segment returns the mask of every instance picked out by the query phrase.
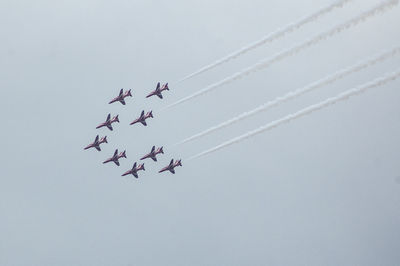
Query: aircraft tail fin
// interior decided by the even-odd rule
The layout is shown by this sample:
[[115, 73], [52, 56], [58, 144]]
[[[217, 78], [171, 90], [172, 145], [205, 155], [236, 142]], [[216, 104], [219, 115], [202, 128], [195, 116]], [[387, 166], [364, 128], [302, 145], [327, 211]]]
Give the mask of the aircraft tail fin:
[[142, 166], [142, 170], [145, 171], [145, 168], [143, 163]]
[[105, 136], [104, 138], [103, 136], [103, 141], [106, 143], [108, 143], [107, 138], [107, 136]]
[[125, 150], [121, 153], [121, 157], [127, 158], [126, 155], [126, 150]]
[[161, 146], [160, 151], [160, 153], [164, 154], [163, 147], [164, 146]]
[[119, 119], [119, 115], [118, 115], [116, 116], [115, 117], [115, 121], [119, 123], [120, 122]]
[[149, 117], [153, 118], [153, 115], [151, 110], [149, 113]]
[[130, 88], [127, 92], [127, 96], [128, 96], [132, 97], [131, 90]]
[[169, 90], [168, 83], [168, 81], [165, 85], [165, 89], [168, 90]]

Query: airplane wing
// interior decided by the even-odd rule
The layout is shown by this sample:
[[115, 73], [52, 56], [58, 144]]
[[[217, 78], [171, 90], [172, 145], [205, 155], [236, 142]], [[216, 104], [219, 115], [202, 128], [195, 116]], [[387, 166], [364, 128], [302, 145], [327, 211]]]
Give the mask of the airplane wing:
[[106, 121], [109, 121], [111, 117], [111, 116], [110, 112], [107, 117]]
[[118, 160], [113, 162], [118, 166], [120, 166], [120, 164]]
[[114, 153], [113, 157], [117, 156], [118, 152], [118, 149], [116, 149]]
[[169, 166], [173, 165], [174, 160], [172, 158], [169, 165]]
[[132, 172], [132, 174], [136, 177], [134, 178], [138, 178], [138, 174], [136, 172]]
[[156, 95], [161, 99], [163, 99], [163, 97], [161, 93], [157, 93]]
[[126, 104], [124, 100], [125, 99], [121, 99], [120, 101], [124, 106]]
[[151, 150], [151, 152], [154, 152], [155, 148], [155, 146], [153, 146]]
[[97, 143], [99, 139], [99, 135], [97, 135], [95, 139], [95, 143]]
[[123, 90], [122, 87], [119, 93], [119, 95], [122, 95], [123, 94]]
[[158, 82], [156, 88], [156, 90], [159, 90], [160, 88], [160, 82]]
[[113, 130], [112, 125], [107, 125], [107, 128], [112, 131]]
[[140, 117], [143, 117], [145, 112], [146, 111], [142, 110]]
[[147, 126], [147, 124], [145, 120], [141, 121], [141, 123], [145, 126]]
[[175, 174], [175, 170], [172, 168], [168, 170], [173, 174]]
[[102, 151], [101, 150], [100, 146], [95, 146], [95, 147], [98, 151]]
[[152, 161], [157, 161], [157, 160], [156, 156], [154, 156], [150, 157], [154, 160]]

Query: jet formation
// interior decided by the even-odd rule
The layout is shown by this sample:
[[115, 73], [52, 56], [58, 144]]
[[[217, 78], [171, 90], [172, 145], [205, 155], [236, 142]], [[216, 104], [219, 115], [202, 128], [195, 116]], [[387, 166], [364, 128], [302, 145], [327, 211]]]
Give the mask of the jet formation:
[[[156, 146], [153, 146], [150, 152], [141, 157], [140, 160], [152, 159], [155, 162], [157, 162], [157, 155], [164, 154], [163, 146], [156, 148]], [[116, 166], [120, 166], [120, 158], [127, 158], [125, 150], [119, 153], [118, 149], [115, 149], [113, 156], [103, 161], [103, 165], [113, 161]], [[117, 97], [114, 98], [108, 103], [111, 104], [119, 101], [122, 105], [126, 105], [125, 98], [128, 97], [133, 97], [132, 94], [131, 89], [125, 91], [121, 89]], [[131, 169], [123, 173], [122, 176], [126, 176], [132, 174], [135, 178], [139, 178], [138, 171], [145, 171], [144, 163], [139, 164], [135, 161]], [[107, 127], [111, 131], [113, 131], [112, 123], [120, 122], [118, 114], [111, 118], [110, 112], [107, 116], [106, 121], [98, 125], [95, 129], [99, 129], [103, 127]], [[100, 145], [104, 143], [108, 143], [107, 136], [101, 138], [97, 135], [94, 141], [85, 147], [84, 150], [94, 148], [99, 151], [101, 151]], [[146, 119], [153, 118], [153, 114], [151, 110], [147, 113], [143, 110], [138, 118], [131, 122], [130, 125], [140, 123], [145, 126], [147, 126]], [[162, 91], [169, 90], [168, 83], [166, 83], [160, 86], [160, 82], [158, 82], [155, 90], [145, 97], [148, 98], [155, 95], [162, 99], [163, 99]], [[181, 160], [176, 160], [172, 159], [170, 164], [158, 171], [160, 173], [167, 171], [175, 174], [175, 167], [182, 166]]]

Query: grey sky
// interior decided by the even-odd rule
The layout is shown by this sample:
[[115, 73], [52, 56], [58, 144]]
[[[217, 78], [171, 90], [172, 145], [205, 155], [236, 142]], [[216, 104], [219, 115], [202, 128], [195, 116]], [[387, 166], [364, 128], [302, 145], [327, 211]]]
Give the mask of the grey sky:
[[[0, 75], [2, 126], [0, 136], [2, 141], [0, 191], [0, 265], [398, 265], [400, 238], [400, 159], [399, 81], [375, 89], [208, 156], [184, 164], [175, 175], [155, 173], [172, 158], [186, 158], [238, 135], [396, 69], [400, 62], [399, 56], [204, 138], [171, 150], [170, 145], [274, 98], [399, 44], [400, 6], [259, 72], [162, 113], [157, 111], [183, 97], [350, 18], [376, 4], [379, 0], [356, 0], [296, 32], [218, 68], [176, 85], [175, 81], [249, 43], [332, 2], [328, 0], [314, 1], [251, 0], [247, 1], [208, 0], [202, 1], [173, 0], [169, 1], [5, 1], [0, 2]], [[141, 156], [148, 152], [152, 145], [164, 145], [166, 154], [157, 163], [146, 161], [146, 169], [137, 180], [120, 176]], [[143, 98], [158, 82], [170, 82], [170, 91], [165, 93], [165, 100]], [[121, 167], [100, 164], [103, 160], [111, 156], [115, 148], [127, 150], [128, 159], [121, 161]], [[107, 135], [109, 140], [102, 152], [82, 150], [97, 134]], [[128, 98], [126, 106], [106, 104], [122, 88], [133, 88], [133, 98]], [[113, 132], [94, 129], [110, 113], [120, 115], [121, 123], [115, 125]], [[154, 110], [154, 119], [148, 120], [148, 127], [128, 125], [143, 110]]]

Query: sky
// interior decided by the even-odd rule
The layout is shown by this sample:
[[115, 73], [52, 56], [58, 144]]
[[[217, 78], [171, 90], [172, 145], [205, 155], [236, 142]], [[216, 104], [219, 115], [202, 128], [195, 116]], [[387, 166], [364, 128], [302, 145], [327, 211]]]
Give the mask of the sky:
[[[334, 1], [252, 0], [91, 1], [3, 0], [0, 4], [0, 83], [2, 123], [0, 137], [2, 141], [0, 187], [0, 265], [324, 265], [398, 265], [400, 238], [400, 127], [400, 80], [392, 82], [219, 151], [192, 161], [184, 159], [225, 141], [395, 70], [400, 66], [400, 55], [198, 140], [177, 147], [173, 144], [277, 97], [400, 44], [400, 6], [379, 15], [264, 69], [195, 99], [169, 109], [164, 107], [253, 64], [346, 21], [380, 2], [376, 0], [355, 0], [288, 35], [226, 64], [180, 83], [181, 78], [271, 32], [309, 14]], [[146, 171], [139, 173], [139, 179], [120, 176], [154, 146], [164, 146], [165, 153], [157, 162], [145, 161]], [[145, 97], [159, 81], [171, 84], [163, 99]], [[120, 121], [112, 132], [105, 128], [94, 129], [108, 114], [119, 115]], [[133, 97], [127, 99], [127, 105], [107, 104], [121, 89], [132, 89]], [[121, 166], [100, 163], [112, 155], [116, 148], [126, 151], [128, 159], [121, 159]], [[146, 127], [128, 124], [144, 110], [155, 114]], [[176, 168], [176, 174], [156, 173], [172, 159], [182, 158], [182, 167]], [[82, 149], [98, 135], [109, 138], [100, 151]]]

